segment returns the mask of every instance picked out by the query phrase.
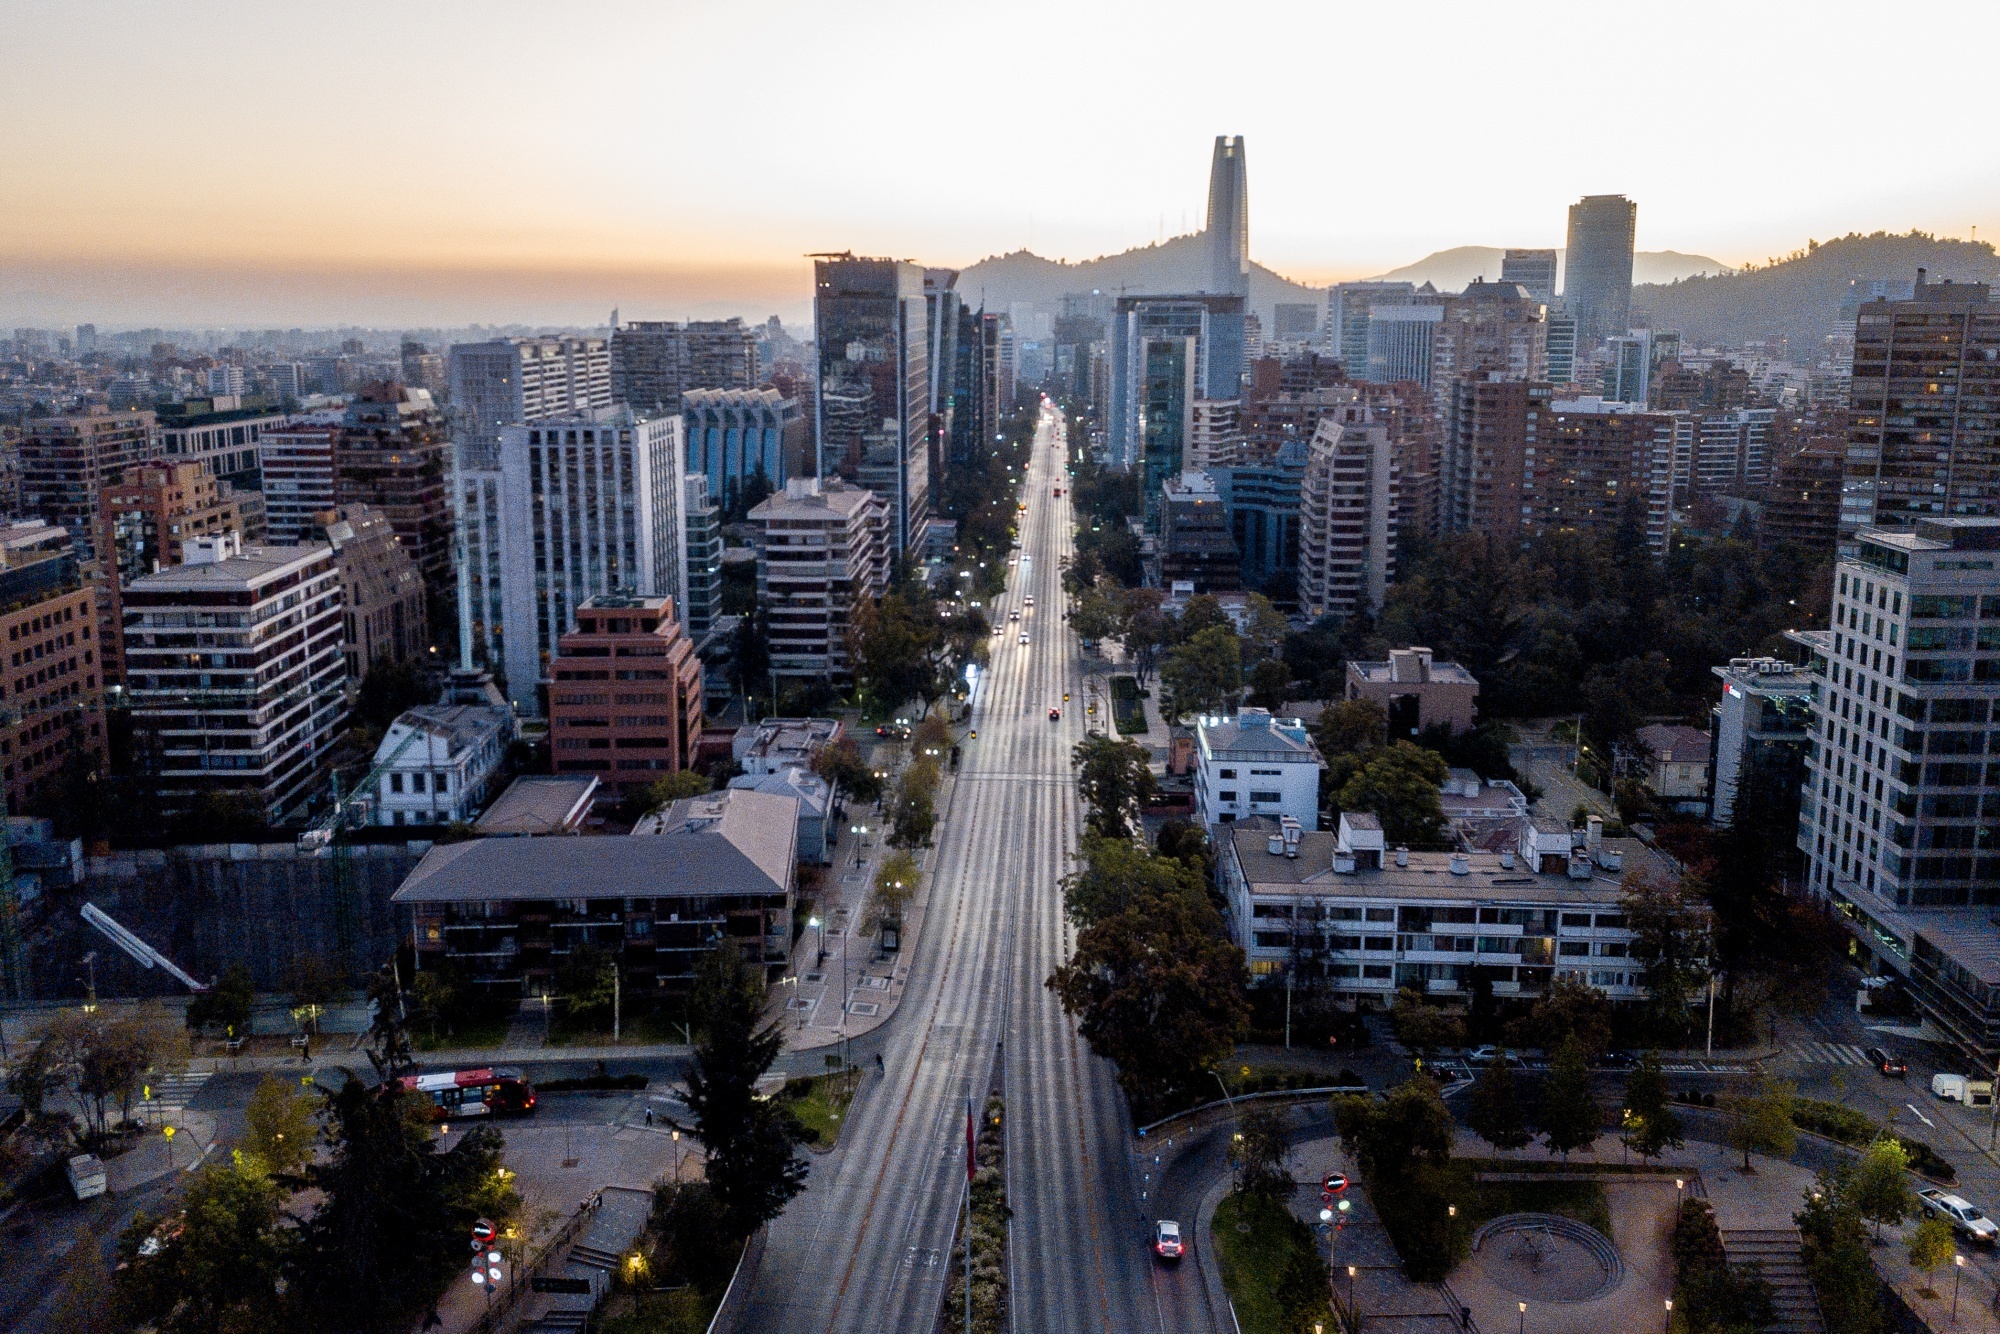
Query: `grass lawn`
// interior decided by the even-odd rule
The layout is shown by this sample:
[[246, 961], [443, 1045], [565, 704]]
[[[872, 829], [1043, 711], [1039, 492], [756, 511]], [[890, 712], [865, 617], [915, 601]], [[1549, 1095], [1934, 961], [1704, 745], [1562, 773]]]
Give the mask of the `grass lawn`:
[[858, 1069], [829, 1075], [789, 1080], [779, 1097], [810, 1135], [812, 1143], [823, 1149], [831, 1148], [836, 1143], [859, 1081]]
[[1110, 683], [1111, 705], [1115, 727], [1121, 735], [1134, 735], [1146, 733], [1148, 726], [1144, 704], [1140, 696], [1136, 678], [1128, 675], [1112, 676]]
[[1316, 1267], [1322, 1267], [1309, 1229], [1280, 1204], [1258, 1197], [1244, 1197], [1232, 1191], [1216, 1208], [1210, 1235], [1221, 1266], [1224, 1283], [1243, 1334], [1292, 1334], [1316, 1321], [1335, 1329], [1322, 1284], [1320, 1305], [1307, 1312], [1288, 1312], [1278, 1293], [1281, 1277], [1296, 1255], [1302, 1254]]
[[676, 1292], [635, 1294], [629, 1309], [609, 1316], [600, 1327], [603, 1334], [705, 1334], [721, 1301], [721, 1292], [711, 1296], [691, 1287]]
[[434, 1037], [427, 1031], [417, 1030], [412, 1033], [413, 1045], [418, 1052], [465, 1048], [498, 1047], [505, 1038], [512, 1020], [512, 1011], [492, 1011], [457, 1020], [449, 1029], [440, 1024]]

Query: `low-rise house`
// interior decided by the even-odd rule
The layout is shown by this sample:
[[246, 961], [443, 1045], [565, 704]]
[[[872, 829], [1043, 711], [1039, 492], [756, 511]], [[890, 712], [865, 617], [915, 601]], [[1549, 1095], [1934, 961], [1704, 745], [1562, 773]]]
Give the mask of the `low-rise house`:
[[1429, 726], [1446, 724], [1454, 735], [1473, 729], [1479, 685], [1477, 679], [1458, 663], [1436, 661], [1430, 648], [1415, 647], [1393, 650], [1385, 662], [1348, 662], [1346, 699], [1369, 699], [1383, 707], [1388, 719], [1387, 733], [1390, 740], [1416, 738]]
[[375, 753], [374, 765], [387, 768], [378, 780], [372, 824], [392, 826], [442, 825], [471, 820], [492, 795], [516, 730], [512, 710], [500, 705], [428, 705], [408, 709], [389, 726]]
[[1441, 791], [1440, 802], [1447, 825], [1455, 829], [1460, 821], [1505, 819], [1527, 815], [1529, 804], [1526, 797], [1514, 783], [1505, 779], [1483, 780], [1473, 769], [1451, 768]]
[[1684, 725], [1651, 725], [1638, 730], [1636, 737], [1651, 755], [1646, 768], [1645, 786], [1660, 800], [1671, 803], [1678, 809], [1706, 810], [1710, 795], [1710, 776], [1712, 741], [1709, 734]]
[[617, 960], [627, 1001], [688, 988], [700, 958], [725, 938], [734, 941], [749, 962], [775, 980], [788, 962], [794, 901], [797, 823], [792, 798], [751, 791], [728, 791], [680, 801], [645, 820], [629, 837], [478, 839], [433, 847], [397, 890], [391, 901], [409, 910], [418, 969], [449, 962], [475, 987], [493, 997], [541, 994], [576, 950], [586, 944], [609, 952]]
[[1256, 815], [1289, 816], [1309, 831], [1318, 829], [1321, 756], [1308, 731], [1294, 720], [1274, 719], [1266, 709], [1243, 708], [1236, 715], [1203, 717], [1195, 722], [1195, 809], [1204, 829]]
[[767, 718], [753, 725], [739, 728], [733, 743], [732, 756], [746, 774], [762, 776], [795, 766], [810, 770], [818, 754], [845, 733], [839, 720], [806, 718]]
[[1421, 852], [1384, 848], [1379, 823], [1365, 814], [1347, 813], [1335, 832], [1308, 832], [1289, 819], [1244, 819], [1218, 832], [1218, 871], [1231, 937], [1244, 949], [1254, 982], [1280, 985], [1288, 974], [1304, 982], [1326, 982], [1342, 1000], [1367, 1007], [1388, 1006], [1401, 986], [1446, 999], [1469, 999], [1477, 982], [1489, 983], [1495, 996], [1543, 995], [1557, 974], [1568, 974], [1619, 1001], [1643, 997], [1643, 969], [1630, 958], [1632, 938], [1621, 904], [1621, 876], [1561, 829], [1562, 855], [1551, 855], [1533, 821], [1519, 846], [1502, 852]]
[[818, 865], [829, 865], [833, 862], [835, 839], [829, 835], [833, 827], [833, 806], [836, 796], [833, 786], [826, 780], [802, 767], [791, 765], [775, 772], [761, 775], [740, 775], [730, 780], [729, 789], [754, 791], [794, 798], [798, 804], [798, 857], [800, 861]]
[[587, 776], [524, 776], [516, 778], [475, 823], [476, 833], [487, 837], [530, 836], [579, 833], [589, 815], [599, 788], [598, 779]]

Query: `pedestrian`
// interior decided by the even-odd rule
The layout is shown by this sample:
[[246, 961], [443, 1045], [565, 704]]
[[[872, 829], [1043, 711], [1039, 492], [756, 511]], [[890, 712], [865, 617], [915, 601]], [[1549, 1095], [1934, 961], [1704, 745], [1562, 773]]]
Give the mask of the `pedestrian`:
[[645, 1109], [644, 1115], [645, 1117], [645, 1124], [650, 1127], [654, 1124], [654, 1114], [652, 1109], [649, 1104]]
[[878, 1068], [878, 1072], [885, 1072], [885, 1067], [883, 1055], [879, 1051], [875, 1054], [875, 1058]]

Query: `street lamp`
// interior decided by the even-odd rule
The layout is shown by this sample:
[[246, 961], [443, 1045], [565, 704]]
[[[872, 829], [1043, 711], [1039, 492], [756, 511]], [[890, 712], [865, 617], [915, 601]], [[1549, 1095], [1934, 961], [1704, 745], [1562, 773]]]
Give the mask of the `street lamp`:
[[1524, 1300], [1518, 1303], [1519, 1317], [1518, 1334], [1525, 1334], [1525, 1313], [1527, 1308], [1527, 1304]]
[[817, 958], [816, 966], [824, 964], [823, 930], [821, 920], [816, 914], [809, 916], [808, 927], [816, 930]]
[[678, 1147], [681, 1134], [680, 1129], [672, 1129], [671, 1136], [673, 1144], [674, 1166], [674, 1175], [677, 1186], [680, 1180], [680, 1157]]
[[1663, 1326], [1663, 1334], [1668, 1334], [1671, 1329], [1671, 1315], [1673, 1307], [1673, 1300], [1670, 1298], [1664, 1300], [1664, 1304], [1665, 1314]]
[[1954, 1287], [1952, 1313], [1952, 1319], [1956, 1324], [1958, 1309], [1959, 1289], [1963, 1271], [1966, 1264], [1966, 1257], [1962, 1254], [1954, 1254]]

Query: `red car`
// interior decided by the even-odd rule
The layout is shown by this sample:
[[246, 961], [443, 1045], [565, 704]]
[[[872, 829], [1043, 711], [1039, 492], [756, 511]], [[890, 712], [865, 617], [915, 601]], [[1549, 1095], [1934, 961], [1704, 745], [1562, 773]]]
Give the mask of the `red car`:
[[1050, 708], [1048, 716], [1051, 721], [1055, 721], [1060, 719], [1060, 708]]

